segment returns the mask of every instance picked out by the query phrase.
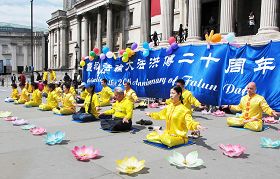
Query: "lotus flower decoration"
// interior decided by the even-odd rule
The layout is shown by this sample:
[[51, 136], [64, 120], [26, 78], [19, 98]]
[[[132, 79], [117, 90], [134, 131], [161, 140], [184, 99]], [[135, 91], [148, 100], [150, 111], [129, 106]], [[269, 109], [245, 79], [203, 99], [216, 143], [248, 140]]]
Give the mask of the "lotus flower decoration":
[[187, 167], [188, 168], [193, 168], [198, 167], [204, 164], [204, 162], [203, 160], [198, 158], [198, 152], [196, 151], [190, 152], [190, 153], [186, 155], [186, 157], [180, 153], [174, 151], [173, 154], [173, 156], [169, 156], [167, 159], [169, 162], [170, 163], [173, 165], [183, 168]]
[[96, 158], [98, 155], [99, 157], [99, 152], [98, 150], [94, 150], [92, 146], [88, 147], [87, 148], [84, 144], [82, 147], [75, 146], [73, 150], [71, 150], [76, 159], [82, 161], [88, 161], [88, 160]]
[[16, 126], [27, 125], [28, 123], [28, 121], [24, 119], [19, 119], [11, 122], [14, 124], [12, 125]]
[[236, 113], [235, 117], [236, 116], [237, 117], [241, 117], [243, 115], [240, 113]]
[[211, 112], [206, 110], [207, 109], [205, 109], [201, 111], [202, 114], [207, 115], [211, 114]]
[[62, 142], [65, 136], [65, 133], [61, 132], [62, 131], [58, 131], [53, 134], [51, 133], [48, 133], [45, 139], [45, 143], [49, 145], [53, 145], [58, 144]]
[[264, 123], [271, 124], [278, 124], [279, 122], [277, 119], [276, 121], [274, 117], [266, 117], [264, 118], [263, 119]]
[[218, 110], [214, 112], [213, 111], [212, 115], [217, 117], [221, 117], [225, 116], [225, 112]]
[[6, 111], [0, 111], [0, 118], [5, 118], [11, 116], [12, 112]]
[[6, 121], [14, 121], [18, 119], [17, 117], [7, 117], [3, 119]]
[[225, 146], [224, 144], [220, 144], [219, 146], [221, 149], [224, 155], [228, 156], [229, 157], [238, 157], [240, 156], [245, 152], [246, 148], [238, 144], [239, 145], [235, 145], [229, 144]]
[[29, 130], [36, 127], [35, 125], [31, 124], [27, 125], [24, 125], [20, 128], [24, 130]]
[[144, 162], [145, 164], [145, 160], [137, 161], [139, 160], [135, 157], [133, 156], [129, 158], [127, 157], [123, 158], [125, 159], [119, 160], [116, 161], [117, 165], [117, 170], [118, 170], [123, 173], [130, 174], [132, 174], [140, 171], [145, 167]]
[[159, 104], [157, 103], [151, 103], [150, 105], [149, 103], [149, 108], [158, 108], [159, 106]]
[[46, 129], [44, 128], [38, 127], [34, 127], [36, 128], [31, 128], [30, 131], [33, 135], [42, 135], [46, 133]]
[[266, 148], [276, 148], [280, 147], [280, 140], [272, 141], [272, 139], [263, 137], [261, 139], [261, 147]]

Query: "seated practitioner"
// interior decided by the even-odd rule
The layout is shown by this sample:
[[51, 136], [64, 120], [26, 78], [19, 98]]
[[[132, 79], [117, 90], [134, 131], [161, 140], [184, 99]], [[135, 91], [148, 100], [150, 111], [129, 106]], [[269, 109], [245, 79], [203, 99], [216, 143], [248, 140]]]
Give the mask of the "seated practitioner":
[[19, 96], [17, 86], [14, 82], [12, 85], [11, 83], [12, 88], [12, 92], [10, 98], [8, 96], [5, 100], [5, 102], [14, 102], [14, 101], [19, 99]]
[[82, 88], [81, 92], [79, 96], [77, 96], [77, 101], [76, 99], [77, 104], [81, 104], [85, 102], [84, 101], [86, 97], [88, 94], [88, 93], [85, 87], [86, 83], [84, 81], [80, 86], [79, 88]]
[[43, 87], [42, 95], [43, 97], [47, 97], [49, 92], [48, 85], [47, 81], [43, 81], [44, 89]]
[[111, 88], [108, 86], [107, 85], [107, 81], [108, 83], [107, 79], [102, 79], [101, 82], [102, 87], [103, 87], [101, 91], [98, 93], [99, 97], [100, 106], [106, 106], [110, 105], [110, 100], [114, 95], [114, 93], [113, 93]]
[[44, 68], [43, 77], [43, 82], [46, 81], [48, 81], [48, 72], [46, 68]]
[[[193, 96], [191, 92], [185, 89], [185, 81], [182, 79], [178, 79], [176, 82], [176, 86], [177, 86], [181, 87], [182, 91], [183, 103], [190, 112], [191, 116], [192, 114], [192, 106], [198, 107], [200, 108], [204, 108], [200, 105], [202, 104]], [[170, 104], [172, 101], [172, 100], [170, 97], [167, 101], [166, 99], [166, 104]]]
[[49, 94], [48, 92], [47, 102], [44, 104], [43, 102], [40, 106], [39, 104], [39, 109], [43, 110], [44, 111], [48, 111], [53, 110], [53, 109], [58, 107], [58, 103], [59, 99], [56, 93], [55, 89], [55, 85], [52, 83], [48, 84], [48, 86]]
[[42, 102], [42, 93], [38, 88], [38, 83], [33, 82], [31, 83], [32, 91], [33, 91], [32, 96], [30, 101], [25, 103], [25, 106], [30, 107], [38, 107]]
[[188, 138], [187, 136], [188, 130], [201, 130], [205, 129], [204, 127], [200, 126], [198, 122], [194, 121], [188, 109], [183, 105], [182, 92], [182, 88], [177, 86], [174, 86], [170, 91], [170, 98], [172, 99], [172, 103], [171, 103], [164, 109], [159, 112], [150, 113], [148, 112], [145, 114], [147, 115], [154, 119], [159, 120], [166, 120], [166, 128], [163, 132], [161, 131], [154, 131], [151, 133], [147, 135], [147, 140], [151, 142], [160, 143], [161, 143], [168, 146], [168, 147], [172, 147], [178, 145], [183, 144], [188, 142]]
[[112, 109], [106, 111], [102, 113], [100, 113], [99, 117], [101, 120], [101, 125], [102, 129], [113, 131], [127, 131], [131, 129], [132, 124], [133, 106], [133, 102], [128, 99], [125, 98], [123, 89], [117, 86], [114, 90], [115, 100], [116, 98], [116, 103], [113, 104]]
[[33, 93], [33, 89], [30, 83], [28, 81], [26, 84], [26, 88], [29, 93]]
[[15, 100], [15, 104], [24, 104], [30, 100], [29, 98], [29, 94], [25, 86], [25, 84], [21, 83], [19, 85], [20, 89], [21, 87], [21, 92], [19, 100]]
[[138, 98], [135, 91], [132, 89], [129, 82], [125, 82], [124, 85], [125, 89], [124, 93], [125, 97], [126, 98], [132, 101], [133, 103], [138, 101]]
[[57, 96], [61, 97], [63, 92], [61, 86], [60, 82], [56, 81], [55, 84], [55, 89]]
[[247, 95], [242, 97], [240, 102], [239, 105], [231, 105], [228, 107], [232, 110], [237, 111], [242, 111], [242, 115], [239, 117], [231, 117], [227, 118], [227, 122], [228, 126], [232, 126], [243, 127], [249, 129], [253, 131], [262, 131], [263, 124], [262, 123], [262, 113], [264, 112], [268, 114], [269, 115], [277, 117], [278, 113], [271, 109], [267, 103], [263, 96], [256, 94], [256, 85], [254, 82], [250, 82], [247, 86]]
[[53, 69], [49, 69], [50, 77], [50, 82], [53, 83], [56, 81], [56, 73]]
[[94, 93], [95, 87], [94, 83], [87, 83], [85, 86], [88, 93], [88, 94], [85, 99], [84, 104], [77, 104], [76, 106], [82, 107], [81, 108], [81, 110], [72, 116], [73, 120], [78, 120], [84, 122], [94, 121], [98, 120], [98, 116], [97, 109], [99, 105], [99, 101], [97, 95]]
[[63, 94], [61, 102], [62, 102], [62, 106], [57, 108], [54, 108], [53, 111], [55, 114], [61, 114], [65, 115], [74, 114], [75, 112], [75, 100], [73, 96], [69, 91], [70, 91], [70, 84], [65, 84], [64, 87], [64, 94]]
[[[70, 91], [69, 92], [75, 97], [76, 97], [76, 93], [77, 94], [75, 89], [73, 85], [73, 83], [70, 88]], [[72, 84], [70, 82], [67, 83]]]

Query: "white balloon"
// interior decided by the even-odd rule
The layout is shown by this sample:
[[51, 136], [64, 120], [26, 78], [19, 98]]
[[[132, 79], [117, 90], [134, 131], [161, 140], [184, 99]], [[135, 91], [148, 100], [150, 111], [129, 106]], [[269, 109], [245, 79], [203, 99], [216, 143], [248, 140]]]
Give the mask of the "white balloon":
[[113, 58], [114, 55], [113, 52], [110, 51], [106, 53], [106, 57], [109, 58]]

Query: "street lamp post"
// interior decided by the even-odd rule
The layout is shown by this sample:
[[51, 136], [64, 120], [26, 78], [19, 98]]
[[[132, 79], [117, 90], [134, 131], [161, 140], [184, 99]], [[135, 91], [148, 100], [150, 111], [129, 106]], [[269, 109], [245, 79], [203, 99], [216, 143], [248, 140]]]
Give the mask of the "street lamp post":
[[31, 6], [31, 68], [33, 68], [33, 0], [30, 0]]
[[76, 43], [75, 50], [76, 54], [75, 65], [75, 70], [78, 70], [78, 62], [77, 55], [79, 51], [79, 47], [78, 43]]

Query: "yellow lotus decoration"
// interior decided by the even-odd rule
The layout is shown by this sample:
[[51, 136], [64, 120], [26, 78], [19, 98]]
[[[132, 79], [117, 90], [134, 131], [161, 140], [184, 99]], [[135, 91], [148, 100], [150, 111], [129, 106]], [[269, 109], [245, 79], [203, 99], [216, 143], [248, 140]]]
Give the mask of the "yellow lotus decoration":
[[144, 168], [145, 167], [144, 162], [145, 164], [145, 160], [137, 161], [139, 160], [135, 157], [133, 156], [129, 158], [127, 157], [126, 157], [122, 160], [118, 160], [116, 161], [117, 165], [117, 170], [118, 170], [123, 173], [132, 174], [138, 172]]

